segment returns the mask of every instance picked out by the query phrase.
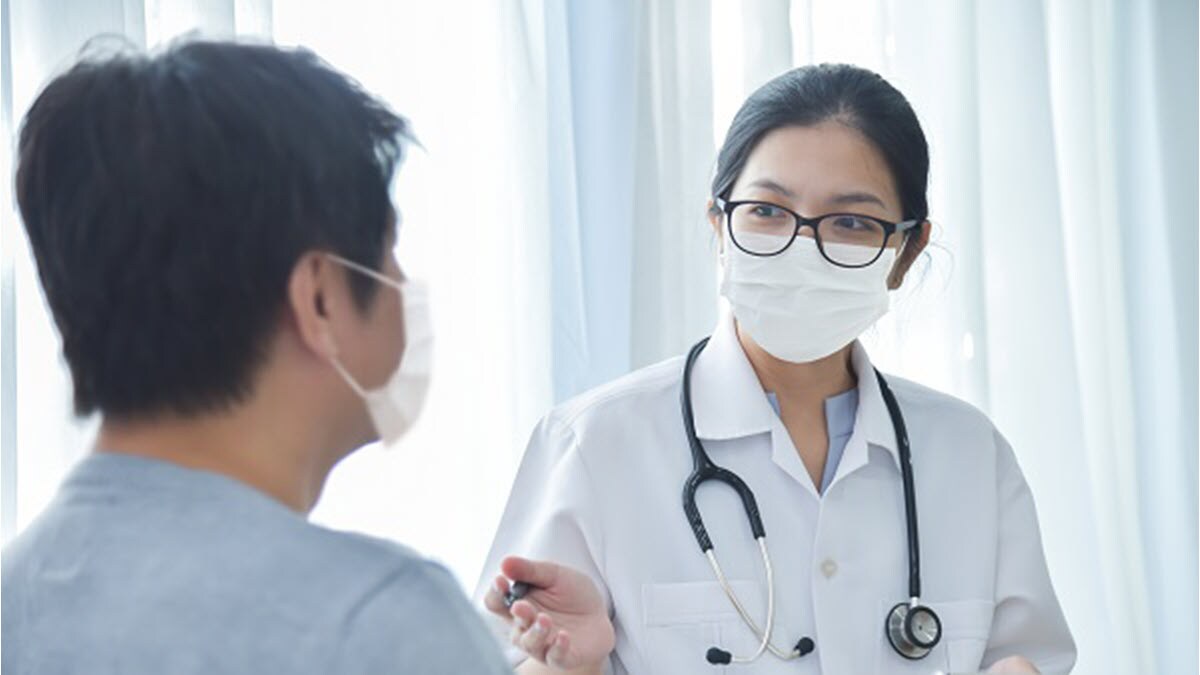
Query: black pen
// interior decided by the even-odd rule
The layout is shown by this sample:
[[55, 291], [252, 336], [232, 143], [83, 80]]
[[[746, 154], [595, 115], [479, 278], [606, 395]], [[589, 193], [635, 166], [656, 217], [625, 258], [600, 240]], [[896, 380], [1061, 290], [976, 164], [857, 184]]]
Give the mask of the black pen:
[[526, 596], [531, 591], [531, 586], [524, 582], [516, 582], [511, 585], [509, 590], [504, 596], [503, 601], [506, 607], [511, 609], [514, 603]]

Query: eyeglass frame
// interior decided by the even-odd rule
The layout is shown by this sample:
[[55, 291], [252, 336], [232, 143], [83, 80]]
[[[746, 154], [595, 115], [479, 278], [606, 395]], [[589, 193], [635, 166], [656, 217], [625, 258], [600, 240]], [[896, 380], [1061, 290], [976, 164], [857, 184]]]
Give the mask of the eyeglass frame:
[[[831, 264], [848, 269], [858, 269], [867, 267], [875, 263], [885, 250], [892, 235], [906, 232], [920, 224], [923, 220], [915, 219], [898, 222], [894, 222], [868, 215], [849, 212], [833, 212], [810, 218], [805, 217], [788, 208], [772, 202], [760, 200], [726, 200], [718, 197], [715, 201], [725, 215], [726, 226], [731, 242], [746, 254], [758, 257], [771, 257], [779, 255], [786, 251], [797, 238], [802, 227], [809, 227], [813, 232], [813, 237], [823, 258]], [[855, 265], [838, 262], [830, 258], [825, 251], [817, 225], [823, 220], [832, 216], [849, 216], [869, 220], [883, 227], [885, 234], [883, 242], [873, 258], [865, 263]], [[779, 209], [793, 216], [796, 222], [795, 229], [787, 244], [774, 253], [759, 253], [748, 250], [739, 243], [732, 230], [732, 211], [738, 207], [747, 204], [764, 205]]]

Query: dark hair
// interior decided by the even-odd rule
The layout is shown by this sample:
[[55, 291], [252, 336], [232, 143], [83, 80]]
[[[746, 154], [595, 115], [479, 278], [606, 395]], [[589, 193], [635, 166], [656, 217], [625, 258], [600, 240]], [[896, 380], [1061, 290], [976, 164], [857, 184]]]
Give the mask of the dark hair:
[[[75, 412], [130, 417], [172, 412], [185, 415], [223, 409], [245, 398], [282, 317], [288, 279], [299, 257], [309, 250], [327, 250], [378, 269], [384, 258], [386, 237], [395, 224], [389, 186], [409, 132], [405, 121], [309, 51], [239, 43], [189, 41], [152, 56], [128, 52], [85, 57], [43, 89], [24, 119], [18, 144], [17, 197], [44, 291], [63, 341], [63, 351], [73, 377]], [[350, 276], [359, 310], [367, 310], [375, 286], [358, 275]]]
[[859, 67], [843, 64], [822, 64], [796, 68], [773, 79], [754, 92], [735, 115], [718, 156], [716, 172], [712, 184], [712, 198], [727, 199], [752, 150], [766, 134], [781, 127], [815, 125], [828, 120], [834, 120], [860, 131], [883, 155], [896, 183], [904, 218], [923, 220], [928, 217], [927, 190], [929, 167], [928, 145], [915, 113], [902, 94], [876, 73]]

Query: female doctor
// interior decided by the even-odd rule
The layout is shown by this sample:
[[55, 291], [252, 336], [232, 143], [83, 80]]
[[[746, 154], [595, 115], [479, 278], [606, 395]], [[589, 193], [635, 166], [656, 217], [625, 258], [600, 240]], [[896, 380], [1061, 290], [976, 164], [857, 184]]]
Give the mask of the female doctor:
[[709, 338], [683, 356], [645, 368], [560, 406], [541, 420], [524, 455], [477, 593], [513, 645], [518, 672], [609, 672], [663, 675], [730, 672], [828, 674], [978, 672], [1067, 673], [1075, 661], [1074, 645], [1048, 576], [1032, 496], [1007, 442], [980, 411], [947, 395], [876, 371], [857, 337], [887, 311], [890, 297], [930, 238], [927, 205], [928, 147], [916, 116], [902, 94], [873, 72], [846, 65], [820, 65], [787, 72], [756, 91], [738, 111], [719, 154], [708, 213], [719, 242], [725, 310]]

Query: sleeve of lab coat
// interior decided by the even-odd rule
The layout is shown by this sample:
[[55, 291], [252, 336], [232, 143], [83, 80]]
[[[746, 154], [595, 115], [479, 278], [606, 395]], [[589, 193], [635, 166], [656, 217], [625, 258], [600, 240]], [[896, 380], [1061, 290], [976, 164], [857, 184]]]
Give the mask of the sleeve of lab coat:
[[983, 660], [984, 668], [1007, 656], [1020, 655], [1032, 661], [1044, 675], [1068, 674], [1076, 661], [1076, 648], [1050, 580], [1043, 550], [1033, 497], [1008, 442], [997, 432], [998, 532], [995, 596], [996, 603], [991, 633]]
[[[612, 602], [601, 569], [603, 543], [597, 494], [571, 429], [555, 419], [552, 413], [535, 428], [518, 471], [505, 509], [474, 595], [475, 600], [501, 643], [508, 645], [509, 628], [501, 620], [482, 608], [482, 599], [500, 569], [500, 560], [510, 555], [550, 561], [577, 569], [591, 578], [604, 598], [611, 616]], [[509, 647], [505, 653], [514, 667], [527, 657], [518, 649]]]

